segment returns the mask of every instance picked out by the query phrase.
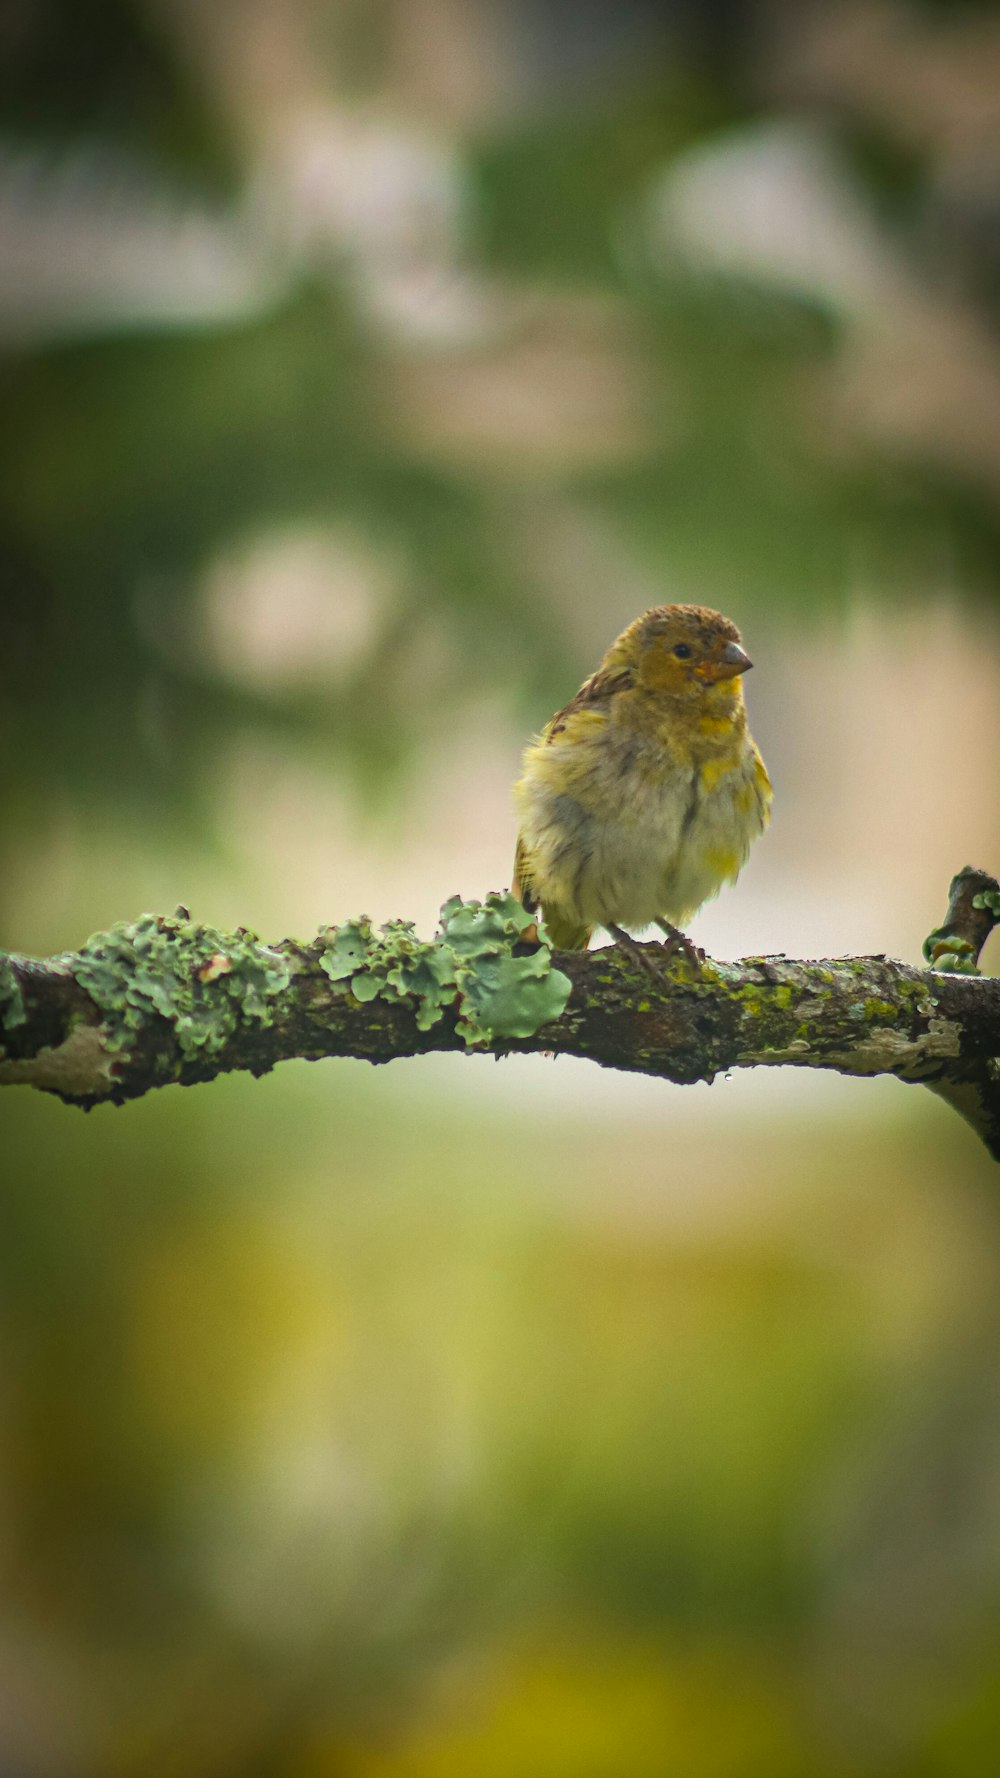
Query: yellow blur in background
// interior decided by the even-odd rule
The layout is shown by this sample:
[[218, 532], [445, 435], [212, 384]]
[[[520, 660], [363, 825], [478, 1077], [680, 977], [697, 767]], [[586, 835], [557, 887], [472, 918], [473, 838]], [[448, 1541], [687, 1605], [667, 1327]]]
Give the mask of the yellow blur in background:
[[[151, 907], [284, 937], [363, 912], [432, 928], [441, 902], [509, 883], [519, 749], [645, 605], [694, 598], [734, 617], [757, 664], [746, 685], [753, 729], [775, 781], [775, 822], [739, 881], [691, 929], [712, 954], [918, 954], [959, 866], [1000, 861], [996, 736], [1000, 702], [999, 30], [992, 7], [533, 0], [286, 0], [270, 5], [42, 0], [11, 15], [0, 60], [0, 563], [1, 943], [45, 955]], [[836, 1778], [982, 1778], [1000, 1735], [1000, 1402], [996, 1382], [1000, 1253], [995, 1168], [956, 1116], [919, 1088], [772, 1069], [689, 1089], [542, 1058], [427, 1057], [383, 1068], [302, 1063], [82, 1115], [39, 1096], [4, 1094], [0, 1114], [0, 1768], [35, 1778]]]

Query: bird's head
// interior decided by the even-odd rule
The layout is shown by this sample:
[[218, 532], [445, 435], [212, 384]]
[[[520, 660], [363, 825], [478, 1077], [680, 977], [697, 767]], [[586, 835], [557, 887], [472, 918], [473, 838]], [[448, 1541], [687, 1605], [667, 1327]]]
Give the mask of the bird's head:
[[641, 689], [697, 698], [716, 686], [720, 690], [717, 696], [740, 699], [740, 677], [752, 665], [735, 624], [717, 612], [697, 605], [670, 605], [649, 609], [619, 639], [613, 650], [622, 666], [629, 665]]

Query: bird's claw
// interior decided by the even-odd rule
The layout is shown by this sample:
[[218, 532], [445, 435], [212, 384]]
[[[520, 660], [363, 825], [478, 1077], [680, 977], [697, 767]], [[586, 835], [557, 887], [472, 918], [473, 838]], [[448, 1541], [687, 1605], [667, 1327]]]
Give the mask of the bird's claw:
[[657, 922], [665, 936], [664, 951], [668, 957], [681, 953], [693, 968], [697, 969], [706, 961], [706, 953], [704, 949], [695, 945], [685, 933], [668, 921]]
[[681, 953], [696, 972], [705, 960], [705, 951], [697, 947], [680, 929], [661, 922], [667, 941], [658, 951], [651, 951], [641, 944], [622, 928], [609, 925], [608, 930], [617, 943], [649, 974], [662, 986], [666, 978], [663, 966], [664, 959]]

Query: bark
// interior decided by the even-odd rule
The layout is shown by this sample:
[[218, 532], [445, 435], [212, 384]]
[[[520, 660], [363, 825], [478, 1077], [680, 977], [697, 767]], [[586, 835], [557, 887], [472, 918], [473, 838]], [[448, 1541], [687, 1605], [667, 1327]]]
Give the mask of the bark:
[[[0, 1084], [25, 1083], [87, 1109], [99, 1102], [121, 1103], [169, 1082], [190, 1085], [238, 1068], [261, 1075], [283, 1059], [351, 1056], [379, 1063], [434, 1050], [540, 1051], [584, 1056], [600, 1064], [692, 1084], [739, 1067], [784, 1066], [823, 1068], [858, 1077], [887, 1074], [932, 1088], [969, 1120], [995, 1158], [1000, 1159], [1000, 980], [971, 973], [1000, 911], [997, 879], [967, 868], [954, 879], [946, 921], [925, 942], [938, 968], [917, 968], [879, 955], [814, 961], [752, 956], [732, 964], [667, 955], [659, 943], [641, 947], [654, 968], [642, 968], [636, 945], [579, 953], [552, 952], [550, 984], [568, 977], [568, 997], [561, 1013], [524, 1035], [524, 1012], [515, 1012], [500, 1035], [470, 1023], [463, 1006], [499, 953], [465, 956], [456, 987], [446, 972], [428, 1000], [406, 986], [418, 977], [385, 977], [405, 950], [411, 970], [442, 955], [397, 924], [391, 944], [360, 923], [322, 933], [309, 944], [290, 939], [268, 946], [243, 929], [224, 934], [192, 923], [185, 909], [99, 935], [78, 952], [40, 961], [0, 953]], [[514, 934], [504, 941], [508, 968], [534, 953]], [[356, 958], [332, 980], [331, 956]], [[477, 904], [450, 904], [460, 917]], [[547, 953], [534, 977], [550, 970]]]

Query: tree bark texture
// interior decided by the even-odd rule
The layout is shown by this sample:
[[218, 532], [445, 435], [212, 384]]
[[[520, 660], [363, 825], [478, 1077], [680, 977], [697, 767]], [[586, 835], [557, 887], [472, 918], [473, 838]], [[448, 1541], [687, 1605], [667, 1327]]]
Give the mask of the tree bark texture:
[[858, 1077], [887, 1074], [932, 1088], [972, 1123], [993, 1156], [1000, 1160], [1000, 979], [977, 975], [978, 953], [1000, 915], [1000, 886], [986, 873], [967, 869], [954, 879], [946, 921], [924, 943], [932, 968], [917, 968], [878, 955], [811, 961], [774, 956], [697, 963], [653, 943], [643, 948], [654, 968], [642, 968], [633, 946], [567, 954], [524, 944], [510, 897], [447, 905], [440, 940], [426, 945], [402, 922], [374, 934], [366, 921], [328, 929], [309, 942], [264, 943], [243, 928], [228, 934], [192, 922], [185, 909], [100, 933], [79, 951], [40, 961], [0, 952], [0, 1084], [26, 1083], [81, 1107], [122, 1102], [169, 1083], [192, 1085], [233, 1069], [262, 1074], [284, 1059], [350, 1056], [377, 1063], [436, 1050], [537, 1051], [584, 1056], [599, 1064], [692, 1084], [736, 1068], [783, 1066], [823, 1068]]

